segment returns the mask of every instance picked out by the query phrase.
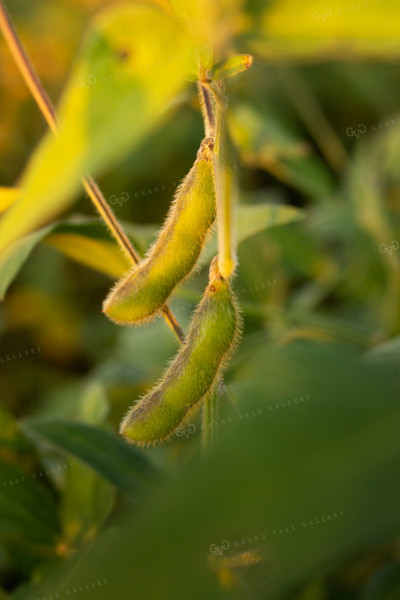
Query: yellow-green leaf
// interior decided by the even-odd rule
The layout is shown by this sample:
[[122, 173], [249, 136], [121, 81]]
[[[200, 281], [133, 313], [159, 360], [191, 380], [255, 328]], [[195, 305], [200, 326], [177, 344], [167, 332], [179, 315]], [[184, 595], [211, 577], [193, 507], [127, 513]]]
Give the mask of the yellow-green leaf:
[[228, 78], [233, 77], [242, 72], [248, 69], [253, 64], [253, 59], [252, 55], [248, 54], [242, 54], [233, 56], [224, 61], [217, 64], [212, 67], [211, 72], [211, 78], [214, 80], [219, 80]]
[[109, 167], [126, 151], [141, 142], [165, 115], [174, 98], [183, 88], [197, 60], [196, 49], [189, 34], [180, 23], [153, 5], [126, 4], [108, 9], [95, 19], [86, 37], [63, 95], [59, 112], [60, 122], [59, 135], [55, 137], [48, 133], [33, 155], [21, 180], [21, 197], [3, 217], [0, 226], [0, 254], [15, 240], [52, 219], [66, 208], [79, 189], [81, 177], [88, 171], [96, 173]]
[[45, 241], [52, 246], [58, 249], [70, 258], [93, 269], [101, 272], [113, 278], [120, 278], [132, 265], [116, 244], [110, 241], [93, 239], [83, 235], [72, 233], [55, 233], [48, 236]]
[[[400, 52], [398, 41], [398, 25], [400, 18], [400, 6], [397, 0], [351, 2], [339, 0], [331, 0], [325, 3], [320, 0], [312, 0], [303, 5], [295, 0], [281, 0], [277, 2], [267, 3], [261, 23], [261, 35], [255, 39], [251, 47], [265, 58], [272, 61], [278, 61], [289, 58], [313, 60], [319, 61], [323, 58], [331, 58], [350, 59], [356, 56], [379, 58], [398, 57]], [[259, 29], [259, 22], [255, 25]]]
[[17, 188], [9, 187], [0, 187], [0, 213], [1, 213], [8, 209], [17, 199], [19, 195], [19, 191]]

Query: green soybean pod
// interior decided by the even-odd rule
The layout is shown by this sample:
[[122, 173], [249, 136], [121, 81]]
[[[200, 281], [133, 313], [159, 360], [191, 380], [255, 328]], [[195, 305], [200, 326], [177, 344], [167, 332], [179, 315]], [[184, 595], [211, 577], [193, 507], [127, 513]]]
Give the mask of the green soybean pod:
[[241, 320], [233, 293], [228, 282], [220, 275], [216, 259], [214, 259], [210, 268], [209, 284], [205, 291], [201, 301], [195, 312], [185, 341], [158, 384], [129, 410], [121, 424], [120, 431], [128, 441], [141, 445], [153, 444], [159, 441], [168, 439], [186, 418], [193, 407], [208, 394], [212, 392], [220, 374], [236, 345], [241, 329]]
[[176, 285], [180, 283], [193, 269], [201, 252], [208, 232], [216, 216], [216, 206], [212, 162], [213, 142], [212, 138], [205, 138], [202, 142], [194, 165], [179, 187], [164, 225], [145, 259], [136, 267], [119, 281], [111, 291], [103, 304], [103, 312], [111, 319], [120, 324], [131, 324], [149, 319], [161, 308]]

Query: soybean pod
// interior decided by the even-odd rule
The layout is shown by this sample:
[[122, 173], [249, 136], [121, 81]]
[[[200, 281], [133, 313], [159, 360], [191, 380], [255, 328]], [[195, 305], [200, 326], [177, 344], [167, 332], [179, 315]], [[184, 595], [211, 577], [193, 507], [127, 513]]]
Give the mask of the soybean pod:
[[187, 277], [194, 267], [202, 250], [207, 234], [216, 216], [216, 206], [212, 162], [213, 138], [205, 138], [202, 142], [194, 165], [179, 187], [163, 227], [145, 259], [136, 267], [119, 281], [111, 291], [103, 304], [103, 312], [111, 319], [120, 324], [132, 324], [149, 319], [163, 306], [174, 287]]
[[228, 282], [220, 275], [216, 259], [214, 259], [210, 267], [209, 284], [195, 312], [185, 341], [158, 384], [131, 408], [121, 423], [120, 432], [131, 442], [141, 445], [151, 444], [169, 438], [185, 419], [192, 408], [209, 393], [213, 392], [214, 387], [235, 346], [241, 330], [241, 320], [233, 293]]

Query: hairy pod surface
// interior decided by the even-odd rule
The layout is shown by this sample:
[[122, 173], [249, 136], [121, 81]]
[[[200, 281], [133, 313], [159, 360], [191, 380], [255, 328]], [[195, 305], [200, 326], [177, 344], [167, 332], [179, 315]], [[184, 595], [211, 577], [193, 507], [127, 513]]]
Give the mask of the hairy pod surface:
[[194, 165], [179, 187], [164, 225], [144, 261], [115, 285], [103, 304], [103, 312], [111, 319], [118, 323], [129, 324], [146, 320], [153, 316], [163, 305], [174, 288], [178, 284], [192, 271], [200, 254], [208, 232], [216, 216], [216, 207], [212, 163], [213, 142], [212, 138], [205, 138], [202, 142]]
[[205, 291], [202, 299], [194, 314], [185, 342], [157, 385], [128, 412], [121, 424], [120, 432], [130, 441], [143, 446], [167, 439], [180, 425], [192, 407], [213, 390], [218, 375], [226, 364], [240, 334], [241, 321], [236, 302], [229, 284], [219, 273], [215, 258], [210, 267], [209, 284]]

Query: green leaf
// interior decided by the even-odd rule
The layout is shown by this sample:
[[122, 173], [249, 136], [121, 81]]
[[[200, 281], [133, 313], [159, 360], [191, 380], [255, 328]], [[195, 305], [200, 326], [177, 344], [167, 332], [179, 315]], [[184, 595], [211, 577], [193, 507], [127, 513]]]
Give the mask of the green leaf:
[[47, 419], [35, 419], [24, 421], [22, 426], [28, 435], [32, 436], [33, 442], [37, 436], [50, 442], [63, 451], [72, 454], [91, 467], [110, 481], [126, 494], [136, 498], [143, 490], [148, 478], [154, 475], [155, 471], [148, 461], [135, 449], [111, 432], [101, 428], [65, 419], [49, 418]]
[[[26, 236], [14, 243], [8, 248], [0, 259], [0, 300], [4, 299], [6, 292], [32, 251], [39, 242], [44, 241], [70, 258], [109, 277], [118, 279], [132, 266], [103, 224], [97, 220], [83, 217], [75, 217], [66, 221], [55, 223]], [[292, 222], [302, 218], [301, 210], [292, 207], [262, 203], [258, 204], [239, 206], [237, 217], [237, 239], [239, 243], [267, 228]], [[143, 225], [123, 224], [124, 228], [140, 252], [144, 254], [147, 246], [152, 242], [156, 226], [150, 225]], [[206, 260], [210, 260], [216, 251], [216, 244], [214, 240], [204, 255]]]
[[0, 457], [11, 462], [18, 461], [26, 462], [31, 467], [34, 463], [33, 449], [30, 443], [20, 430], [14, 417], [4, 407], [0, 406]]
[[39, 544], [54, 544], [59, 531], [55, 500], [46, 488], [35, 480], [18, 466], [9, 464], [0, 457], [0, 539], [8, 540], [17, 537], [30, 543]]
[[[398, 387], [387, 386], [386, 375], [379, 368], [363, 365], [357, 356], [342, 347], [328, 349], [319, 344], [297, 344], [281, 349], [260, 344], [246, 353], [230, 377], [227, 393], [234, 407], [227, 405], [218, 423], [217, 440], [213, 451], [204, 461], [193, 464], [173, 481], [162, 483], [154, 496], [140, 510], [120, 517], [118, 539], [96, 545], [78, 556], [79, 563], [64, 564], [65, 574], [74, 566], [72, 582], [94, 581], [101, 576], [109, 578], [107, 586], [95, 590], [98, 600], [123, 597], [133, 580], [137, 597], [159, 598], [166, 591], [177, 600], [210, 600], [254, 598], [258, 600], [284, 598], [306, 579], [332, 574], [337, 565], [365, 550], [391, 543], [400, 527], [398, 466], [400, 455], [398, 435], [400, 416]], [[209, 566], [216, 550], [225, 539], [230, 545], [222, 558], [236, 557], [239, 553], [259, 549], [266, 560], [252, 566], [235, 568], [229, 588], [223, 588], [217, 575]], [[65, 585], [61, 576], [38, 589], [36, 597], [45, 596], [52, 589], [63, 590]], [[178, 579], [175, 572], [178, 563], [180, 567]]]
[[[9, 287], [33, 250], [39, 242], [43, 241], [60, 250], [67, 256], [112, 278], [118, 278], [130, 268], [131, 264], [119, 248], [104, 225], [96, 219], [76, 216], [66, 221], [54, 223], [22, 238], [10, 245], [0, 258], [0, 300], [3, 300]], [[128, 233], [133, 232], [134, 246], [144, 251], [144, 244], [143, 239], [150, 240], [152, 230], [147, 227], [139, 230], [134, 226], [127, 226]]]
[[394, 369], [398, 366], [400, 358], [400, 336], [397, 336], [384, 343], [374, 347], [365, 355], [365, 359], [374, 363], [381, 364], [383, 367], [388, 366], [392, 366]]
[[[104, 523], [112, 507], [115, 497], [115, 488], [103, 476], [81, 461], [77, 460], [74, 465], [66, 474], [65, 486], [61, 504], [61, 519], [65, 538], [71, 545], [75, 546], [88, 541], [96, 535]], [[80, 411], [78, 417], [88, 424], [99, 425], [103, 423], [109, 411], [109, 403], [103, 387], [95, 382], [90, 382], [82, 394], [80, 405]]]
[[0, 258], [0, 300], [4, 299], [7, 290], [10, 285], [36, 245], [54, 228], [51, 224], [14, 242], [4, 251]]
[[279, 107], [273, 102], [269, 101], [267, 106], [262, 107], [241, 103], [234, 105], [228, 115], [228, 122], [231, 135], [239, 151], [242, 162], [253, 168], [261, 168], [272, 173], [274, 177], [295, 188], [319, 200], [330, 193], [333, 188], [333, 181], [331, 173], [323, 161], [316, 156], [311, 154], [311, 150], [299, 134], [288, 121], [287, 116], [282, 114]]
[[17, 202], [6, 212], [0, 223], [0, 255], [14, 241], [58, 215], [70, 204], [79, 189], [81, 177], [89, 171], [95, 174], [114, 164], [122, 154], [140, 143], [167, 113], [174, 97], [185, 87], [187, 77], [195, 68], [197, 50], [188, 32], [175, 20], [154, 6], [135, 4], [123, 4], [116, 7], [108, 8], [96, 18], [86, 36], [61, 100], [59, 113], [60, 125], [57, 138], [48, 133], [33, 155], [21, 181], [21, 193]]
[[[297, 221], [303, 218], [303, 214], [301, 210], [294, 207], [283, 205], [268, 203], [261, 203], [257, 204], [249, 204], [239, 205], [237, 209], [236, 220], [236, 238], [238, 244], [255, 235], [267, 229]], [[212, 241], [206, 248], [201, 257], [208, 262], [217, 252], [217, 241], [215, 237]]]
[[249, 54], [241, 54], [228, 58], [228, 59], [213, 66], [211, 70], [211, 78], [214, 80], [219, 80], [228, 78], [233, 77], [242, 72], [250, 68], [253, 62], [253, 57]]

